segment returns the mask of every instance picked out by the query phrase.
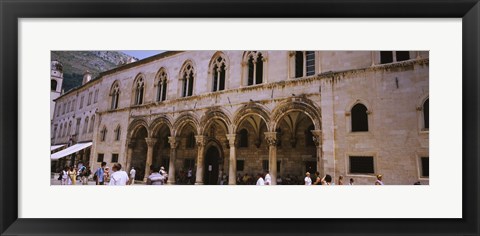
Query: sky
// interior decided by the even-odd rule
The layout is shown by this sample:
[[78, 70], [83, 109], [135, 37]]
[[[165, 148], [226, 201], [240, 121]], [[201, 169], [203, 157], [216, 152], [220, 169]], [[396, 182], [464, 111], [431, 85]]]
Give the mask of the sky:
[[126, 54], [137, 58], [140, 60], [145, 58], [148, 57], [164, 52], [165, 51], [157, 50], [123, 50], [125, 51], [120, 51]]

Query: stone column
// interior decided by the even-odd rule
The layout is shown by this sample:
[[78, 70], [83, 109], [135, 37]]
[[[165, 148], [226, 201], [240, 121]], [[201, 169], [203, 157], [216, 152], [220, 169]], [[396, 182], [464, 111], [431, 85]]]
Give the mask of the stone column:
[[144, 182], [146, 182], [148, 177], [150, 174], [150, 167], [152, 164], [153, 154], [153, 150], [155, 143], [156, 145], [157, 139], [155, 138], [145, 138], [147, 145], [147, 154], [145, 170]]
[[131, 164], [132, 156], [133, 152], [133, 148], [134, 148], [136, 143], [135, 140], [127, 140], [127, 153], [125, 167], [126, 167], [125, 172], [126, 170], [128, 174], [130, 170], [132, 165]]
[[169, 166], [168, 179], [167, 184], [174, 184], [176, 183], [175, 176], [175, 167], [176, 153], [176, 149], [179, 143], [177, 138], [175, 137], [168, 137], [168, 141], [170, 145], [170, 151]]
[[314, 143], [316, 147], [316, 152], [317, 158], [316, 156], [317, 164], [317, 171], [321, 172], [320, 173], [320, 176], [324, 176], [326, 174], [325, 171], [323, 162], [322, 152], [322, 148], [321, 135], [322, 131], [320, 130], [311, 130], [311, 131], [313, 135], [312, 136]]
[[265, 132], [265, 138], [267, 143], [269, 147], [269, 172], [271, 176], [272, 180], [272, 185], [276, 185], [277, 173], [277, 132]]
[[198, 150], [197, 153], [197, 158], [196, 163], [197, 167], [196, 172], [196, 177], [195, 184], [198, 185], [204, 185], [203, 181], [204, 161], [204, 150], [205, 146], [206, 136], [202, 135], [196, 135], [195, 137]]
[[236, 185], [236, 174], [237, 170], [236, 165], [236, 148], [235, 144], [236, 134], [228, 134], [226, 135], [229, 142], [230, 155], [229, 162], [229, 179], [228, 181], [229, 185]]

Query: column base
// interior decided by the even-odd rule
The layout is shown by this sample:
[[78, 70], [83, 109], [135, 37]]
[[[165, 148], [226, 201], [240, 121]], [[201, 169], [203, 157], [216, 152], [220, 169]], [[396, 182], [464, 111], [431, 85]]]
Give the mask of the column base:
[[167, 181], [167, 185], [175, 185], [176, 182], [172, 180], [173, 181], [169, 180]]
[[195, 185], [204, 185], [204, 183], [202, 182], [196, 182]]

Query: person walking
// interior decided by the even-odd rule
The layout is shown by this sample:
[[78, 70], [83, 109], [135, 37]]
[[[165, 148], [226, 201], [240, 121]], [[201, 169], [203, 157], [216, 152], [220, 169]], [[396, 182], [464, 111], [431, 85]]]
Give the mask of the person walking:
[[338, 185], [343, 185], [343, 176], [341, 175], [339, 176]]
[[312, 181], [310, 177], [310, 173], [308, 172], [306, 172], [306, 176], [304, 180], [306, 186], [307, 185], [312, 185]]
[[146, 185], [164, 185], [164, 180], [165, 180], [164, 176], [160, 173], [160, 168], [156, 167], [153, 167], [153, 172], [148, 176]]
[[256, 184], [257, 185], [265, 185], [264, 179], [262, 178], [262, 174], [258, 173], [257, 177], [258, 177]]
[[271, 175], [270, 175], [268, 170], [267, 169], [265, 176], [265, 185], [271, 185], [272, 180]]
[[130, 174], [130, 178], [129, 183], [131, 185], [133, 185], [135, 180], [136, 171], [134, 167], [132, 167], [129, 174]]
[[67, 185], [68, 181], [68, 167], [65, 167], [61, 172], [61, 174], [60, 172], [62, 178], [61, 179], [61, 185]]
[[122, 168], [121, 164], [117, 163], [115, 163], [112, 168], [113, 173], [110, 176], [109, 185], [127, 185], [127, 184], [129, 180], [128, 174], [124, 171], [120, 169]]
[[351, 178], [350, 179], [349, 185], [354, 185], [354, 180], [355, 179]]
[[313, 184], [314, 185], [319, 185], [323, 184], [321, 182], [320, 174], [319, 171], [316, 171], [315, 174], [315, 180]]
[[332, 178], [331, 176], [327, 174], [327, 175], [324, 176], [324, 178], [322, 178], [322, 185], [332, 185]]
[[110, 179], [110, 169], [107, 165], [104, 169], [104, 181], [105, 183], [109, 183]]
[[76, 169], [75, 167], [70, 167], [68, 171], [69, 183], [68, 181], [69, 185], [76, 185], [76, 178], [77, 174]]
[[96, 185], [104, 185], [104, 169], [106, 165], [106, 162], [102, 162], [101, 165], [102, 166], [98, 168], [95, 173], [96, 179]]
[[379, 174], [378, 176], [377, 174], [377, 180], [375, 181], [375, 185], [384, 185], [383, 180], [382, 182], [383, 175]]

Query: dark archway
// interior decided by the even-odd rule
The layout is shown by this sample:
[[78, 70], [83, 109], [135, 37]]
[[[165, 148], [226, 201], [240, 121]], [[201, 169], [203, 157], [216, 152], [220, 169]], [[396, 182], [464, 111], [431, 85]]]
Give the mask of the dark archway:
[[132, 152], [131, 167], [135, 167], [136, 173], [135, 180], [138, 180], [143, 181], [145, 174], [146, 163], [147, 153], [147, 144], [145, 138], [148, 137], [147, 129], [143, 126], [140, 126], [134, 133], [132, 140], [134, 140], [134, 146]]
[[216, 185], [217, 183], [219, 171], [220, 156], [220, 152], [216, 146], [210, 146], [207, 151], [206, 154], [205, 158], [204, 175], [204, 184], [207, 185]]

